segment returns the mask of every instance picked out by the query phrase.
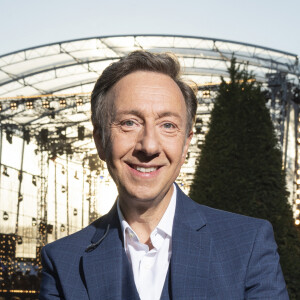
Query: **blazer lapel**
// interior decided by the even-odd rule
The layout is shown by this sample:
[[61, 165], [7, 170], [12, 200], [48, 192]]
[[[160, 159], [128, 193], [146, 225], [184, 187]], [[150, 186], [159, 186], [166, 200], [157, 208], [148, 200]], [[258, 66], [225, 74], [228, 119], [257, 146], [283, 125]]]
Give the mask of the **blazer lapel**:
[[[90, 250], [85, 252], [83, 256], [83, 269], [88, 293], [90, 300], [99, 299], [122, 299], [122, 261], [124, 258], [122, 240], [116, 206], [115, 204], [110, 213], [95, 223], [96, 229], [92, 242], [95, 246], [90, 248]], [[101, 239], [102, 237], [104, 239], [97, 245], [96, 245]]]
[[176, 209], [173, 226], [172, 244], [171, 273], [172, 299], [206, 299], [207, 289], [208, 285], [209, 265], [211, 249], [211, 242], [210, 235], [206, 226], [206, 221], [204, 216], [199, 211], [199, 206], [190, 199], [177, 187], [177, 196]]

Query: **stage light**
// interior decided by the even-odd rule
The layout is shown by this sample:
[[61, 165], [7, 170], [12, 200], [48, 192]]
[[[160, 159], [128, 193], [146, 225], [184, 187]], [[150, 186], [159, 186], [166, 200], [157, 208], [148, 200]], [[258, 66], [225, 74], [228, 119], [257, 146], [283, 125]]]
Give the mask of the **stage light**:
[[300, 169], [298, 169], [297, 172], [298, 175], [300, 175]]
[[296, 219], [295, 222], [296, 225], [299, 225], [300, 224], [300, 220], [298, 219]]
[[300, 204], [300, 199], [296, 199], [295, 203], [296, 201], [296, 204]]
[[37, 222], [36, 218], [33, 217], [32, 220], [32, 225], [34, 228], [37, 224]]
[[27, 129], [25, 129], [23, 135], [24, 140], [27, 142], [28, 145], [30, 142], [30, 131]]
[[35, 187], [37, 185], [36, 178], [36, 177], [34, 174], [32, 177], [32, 183]]
[[38, 229], [40, 234], [43, 235], [47, 234], [46, 233], [46, 223], [43, 221], [42, 220], [39, 224], [39, 225]]
[[83, 99], [81, 98], [77, 98], [76, 101], [76, 106], [82, 106], [83, 104]]
[[7, 212], [5, 211], [4, 210], [3, 216], [3, 220], [6, 221], [9, 219], [9, 216]]
[[18, 200], [20, 203], [23, 199], [23, 195], [21, 194], [19, 194], [18, 199]]
[[64, 141], [66, 141], [66, 128], [64, 127], [61, 127], [57, 128], [57, 133], [59, 140]]
[[60, 99], [59, 102], [60, 103], [60, 107], [66, 107], [66, 99]]
[[48, 141], [48, 129], [44, 128], [43, 130], [42, 128], [39, 134], [40, 138], [42, 144], [46, 144]]
[[78, 129], [78, 139], [80, 140], [84, 140], [84, 136], [85, 130], [84, 126], [79, 126]]
[[12, 131], [9, 129], [7, 129], [6, 134], [6, 139], [11, 145], [12, 143]]
[[203, 90], [202, 93], [202, 97], [205, 98], [209, 98], [210, 96], [210, 90]]
[[7, 171], [7, 167], [5, 165], [2, 173], [4, 176], [10, 177], [9, 176], [9, 175]]
[[10, 105], [11, 110], [17, 110], [18, 104], [17, 106], [17, 102], [11, 102]]
[[66, 191], [66, 187], [63, 185], [62, 184], [61, 191], [63, 193], [67, 192]]
[[90, 184], [91, 182], [91, 175], [88, 175], [87, 178], [86, 182]]
[[76, 208], [74, 208], [73, 213], [74, 216], [77, 216], [78, 212]]
[[47, 224], [47, 234], [52, 234], [53, 232], [53, 225], [49, 224]]
[[297, 179], [296, 182], [299, 186], [300, 184], [300, 179]]
[[20, 236], [18, 236], [17, 239], [17, 244], [20, 245], [23, 243], [22, 237]]
[[61, 232], [64, 232], [65, 230], [65, 225], [63, 224], [61, 224], [60, 229]]
[[43, 100], [42, 103], [42, 107], [45, 108], [49, 109], [50, 108], [50, 104], [48, 100]]
[[31, 101], [26, 101], [26, 109], [33, 109], [33, 102]]

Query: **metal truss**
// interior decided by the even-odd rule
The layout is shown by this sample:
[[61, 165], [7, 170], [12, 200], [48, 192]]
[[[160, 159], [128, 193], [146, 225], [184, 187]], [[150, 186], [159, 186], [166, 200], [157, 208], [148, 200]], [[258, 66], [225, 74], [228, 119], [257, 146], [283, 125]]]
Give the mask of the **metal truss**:
[[132, 51], [141, 49], [156, 52], [172, 52], [177, 55], [184, 69], [185, 76], [193, 79], [196, 83], [201, 84], [212, 82], [219, 82], [220, 75], [226, 77], [228, 64], [232, 56], [236, 57], [238, 63], [248, 66], [249, 70], [253, 71], [258, 81], [266, 82], [265, 74], [271, 72], [283, 72], [296, 81], [299, 75], [298, 59], [296, 55], [286, 52], [249, 44], [223, 40], [200, 37], [160, 35], [136, 35], [134, 36], [108, 36], [61, 42], [27, 49], [0, 56], [0, 97], [31, 96], [41, 94], [51, 94], [59, 92], [65, 93], [90, 91], [92, 85], [105, 67], [116, 60]]
[[[251, 71], [257, 80], [269, 94], [268, 106], [279, 138], [283, 156], [283, 164], [290, 176], [289, 181], [294, 182], [296, 175], [296, 165], [295, 158], [289, 154], [289, 149], [296, 149], [295, 140], [298, 118], [290, 118], [298, 109], [298, 102], [294, 102], [294, 90], [299, 87], [299, 77], [300, 71], [297, 55], [286, 52], [255, 45], [219, 39], [200, 37], [168, 35], [125, 35], [123, 36], [107, 36], [60, 42], [26, 49], [0, 56], [0, 124], [3, 135], [7, 132], [22, 137], [26, 136], [34, 140], [49, 157], [63, 154], [74, 155], [79, 152], [89, 155], [95, 151], [92, 139], [92, 128], [90, 120], [90, 94], [98, 77], [108, 65], [135, 50], [147, 50], [155, 53], [168, 52], [175, 53], [182, 67], [184, 78], [194, 81], [199, 86], [198, 99], [199, 103], [194, 137], [185, 163], [178, 181], [187, 192], [192, 181], [197, 157], [206, 132], [217, 89], [221, 81], [220, 76], [229, 81], [227, 69], [233, 56], [237, 63]], [[47, 130], [47, 141], [40, 140], [42, 129]], [[84, 138], [79, 140], [79, 127], [84, 127]], [[291, 198], [295, 199], [295, 187], [290, 186]], [[40, 220], [46, 220], [46, 216], [39, 216]]]

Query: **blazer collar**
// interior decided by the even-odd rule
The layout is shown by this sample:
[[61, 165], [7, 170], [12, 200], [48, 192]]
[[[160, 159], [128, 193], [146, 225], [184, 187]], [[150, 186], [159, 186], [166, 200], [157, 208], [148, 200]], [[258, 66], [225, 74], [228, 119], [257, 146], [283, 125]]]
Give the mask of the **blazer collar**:
[[116, 205], [114, 205], [110, 212], [101, 218], [95, 221], [91, 226], [95, 226], [96, 230], [94, 235], [91, 240], [92, 244], [87, 248], [82, 258], [83, 271], [87, 288], [89, 299], [93, 300], [100, 299], [106, 299], [109, 297], [112, 299], [122, 299], [122, 269], [124, 257], [124, 254], [122, 238], [117, 212]]
[[191, 228], [191, 229], [198, 230], [205, 226], [206, 224], [206, 218], [205, 216], [199, 208], [199, 204], [196, 203], [183, 193], [176, 183], [175, 184], [175, 185], [177, 189], [177, 196], [176, 209], [174, 222], [179, 222]]
[[171, 266], [171, 279], [172, 299], [206, 299], [209, 276], [209, 266], [211, 251], [211, 236], [206, 224], [206, 219], [198, 205], [183, 193], [177, 186], [177, 199], [175, 216], [173, 228]]

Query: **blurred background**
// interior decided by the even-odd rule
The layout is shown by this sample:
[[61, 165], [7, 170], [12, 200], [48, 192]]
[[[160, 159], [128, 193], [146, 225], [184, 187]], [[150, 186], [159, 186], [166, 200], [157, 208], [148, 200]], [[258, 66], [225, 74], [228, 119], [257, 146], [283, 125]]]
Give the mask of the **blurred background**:
[[295, 225], [299, 225], [300, 189], [298, 147], [300, 142], [299, 115], [300, 92], [298, 55], [300, 51], [299, 20], [300, 2], [291, 0], [281, 1], [192, 1], [119, 1], [72, 0], [44, 2], [31, 0], [25, 1], [0, 1], [0, 234], [0, 299], [37, 299], [41, 269], [39, 252], [42, 246], [57, 239], [76, 232], [109, 210], [117, 196], [117, 191], [104, 163], [99, 160], [92, 140], [92, 127], [90, 121], [90, 96], [94, 83], [107, 65], [132, 51], [142, 49], [154, 52], [173, 52], [178, 56], [185, 78], [198, 84], [198, 106], [195, 134], [185, 163], [177, 182], [187, 194], [193, 180], [196, 162], [207, 131], [216, 93], [222, 77], [229, 81], [227, 72], [232, 56], [236, 57], [238, 63], [252, 71], [257, 82], [261, 83], [274, 125], [282, 154], [282, 166], [286, 173], [289, 201], [293, 209]]

